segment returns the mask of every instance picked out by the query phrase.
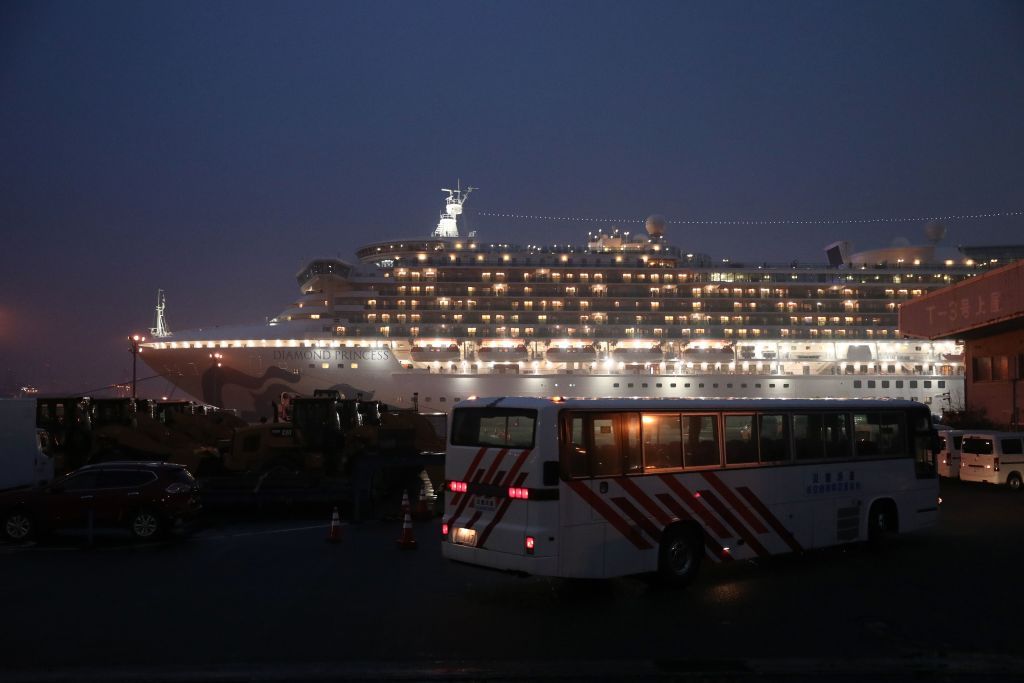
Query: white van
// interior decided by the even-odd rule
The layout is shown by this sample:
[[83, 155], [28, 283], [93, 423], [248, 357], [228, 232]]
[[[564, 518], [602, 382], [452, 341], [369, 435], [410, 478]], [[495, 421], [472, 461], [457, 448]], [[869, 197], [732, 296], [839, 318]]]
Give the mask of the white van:
[[962, 438], [960, 479], [964, 481], [972, 481], [1007, 485], [1013, 490], [1020, 490], [1024, 484], [1024, 432], [981, 432], [965, 431]]
[[940, 449], [937, 457], [937, 472], [941, 477], [959, 478], [961, 466], [961, 447], [964, 431], [946, 428], [938, 430], [939, 445]]

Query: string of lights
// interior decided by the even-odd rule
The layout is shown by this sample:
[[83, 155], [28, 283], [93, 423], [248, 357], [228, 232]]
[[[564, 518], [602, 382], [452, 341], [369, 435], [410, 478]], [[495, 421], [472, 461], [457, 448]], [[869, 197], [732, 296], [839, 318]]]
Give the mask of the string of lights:
[[[1003, 218], [1024, 216], [1024, 211], [1004, 211], [998, 212], [936, 216], [852, 218], [846, 219], [829, 218], [815, 219], [684, 219], [666, 220], [667, 224], [690, 225], [802, 225], [898, 223], [950, 222], [991, 218]], [[643, 224], [646, 219], [633, 217], [629, 218], [595, 218], [575, 216], [551, 216], [510, 213], [484, 212], [475, 212], [477, 216], [522, 220], [544, 220], [548, 221]]]

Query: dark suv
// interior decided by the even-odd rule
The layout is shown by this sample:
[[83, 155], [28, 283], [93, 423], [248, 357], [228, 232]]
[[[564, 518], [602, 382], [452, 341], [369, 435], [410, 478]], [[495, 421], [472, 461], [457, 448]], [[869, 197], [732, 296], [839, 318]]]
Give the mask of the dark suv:
[[135, 538], [144, 539], [154, 538], [179, 523], [191, 523], [201, 508], [196, 482], [183, 465], [158, 462], [109, 462], [84, 466], [44, 488], [14, 490], [0, 494], [0, 517], [3, 521], [2, 532], [8, 540], [23, 541], [38, 533], [74, 528], [127, 529]]

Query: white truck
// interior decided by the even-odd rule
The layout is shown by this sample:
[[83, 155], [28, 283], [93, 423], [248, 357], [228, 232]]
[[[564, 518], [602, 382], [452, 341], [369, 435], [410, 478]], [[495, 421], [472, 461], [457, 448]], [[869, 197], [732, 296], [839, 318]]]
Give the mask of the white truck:
[[36, 427], [36, 401], [32, 399], [0, 399], [0, 491], [22, 487], [44, 485], [54, 478], [54, 463], [49, 451], [48, 433]]

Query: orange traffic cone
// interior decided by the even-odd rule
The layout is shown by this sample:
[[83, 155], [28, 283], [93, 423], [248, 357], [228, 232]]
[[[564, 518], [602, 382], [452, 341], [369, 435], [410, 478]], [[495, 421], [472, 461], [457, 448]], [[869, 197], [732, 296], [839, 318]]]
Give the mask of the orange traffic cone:
[[339, 515], [337, 507], [334, 507], [330, 524], [328, 535], [325, 541], [332, 543], [339, 543], [341, 540], [341, 528]]
[[427, 495], [425, 485], [421, 485], [421, 489], [418, 501], [412, 517], [418, 520], [425, 520], [430, 519], [431, 515], [430, 509], [427, 500]]
[[403, 494], [402, 508], [403, 514], [403, 526], [401, 535], [396, 542], [400, 549], [414, 549], [418, 546], [413, 535], [408, 494], [406, 490]]

